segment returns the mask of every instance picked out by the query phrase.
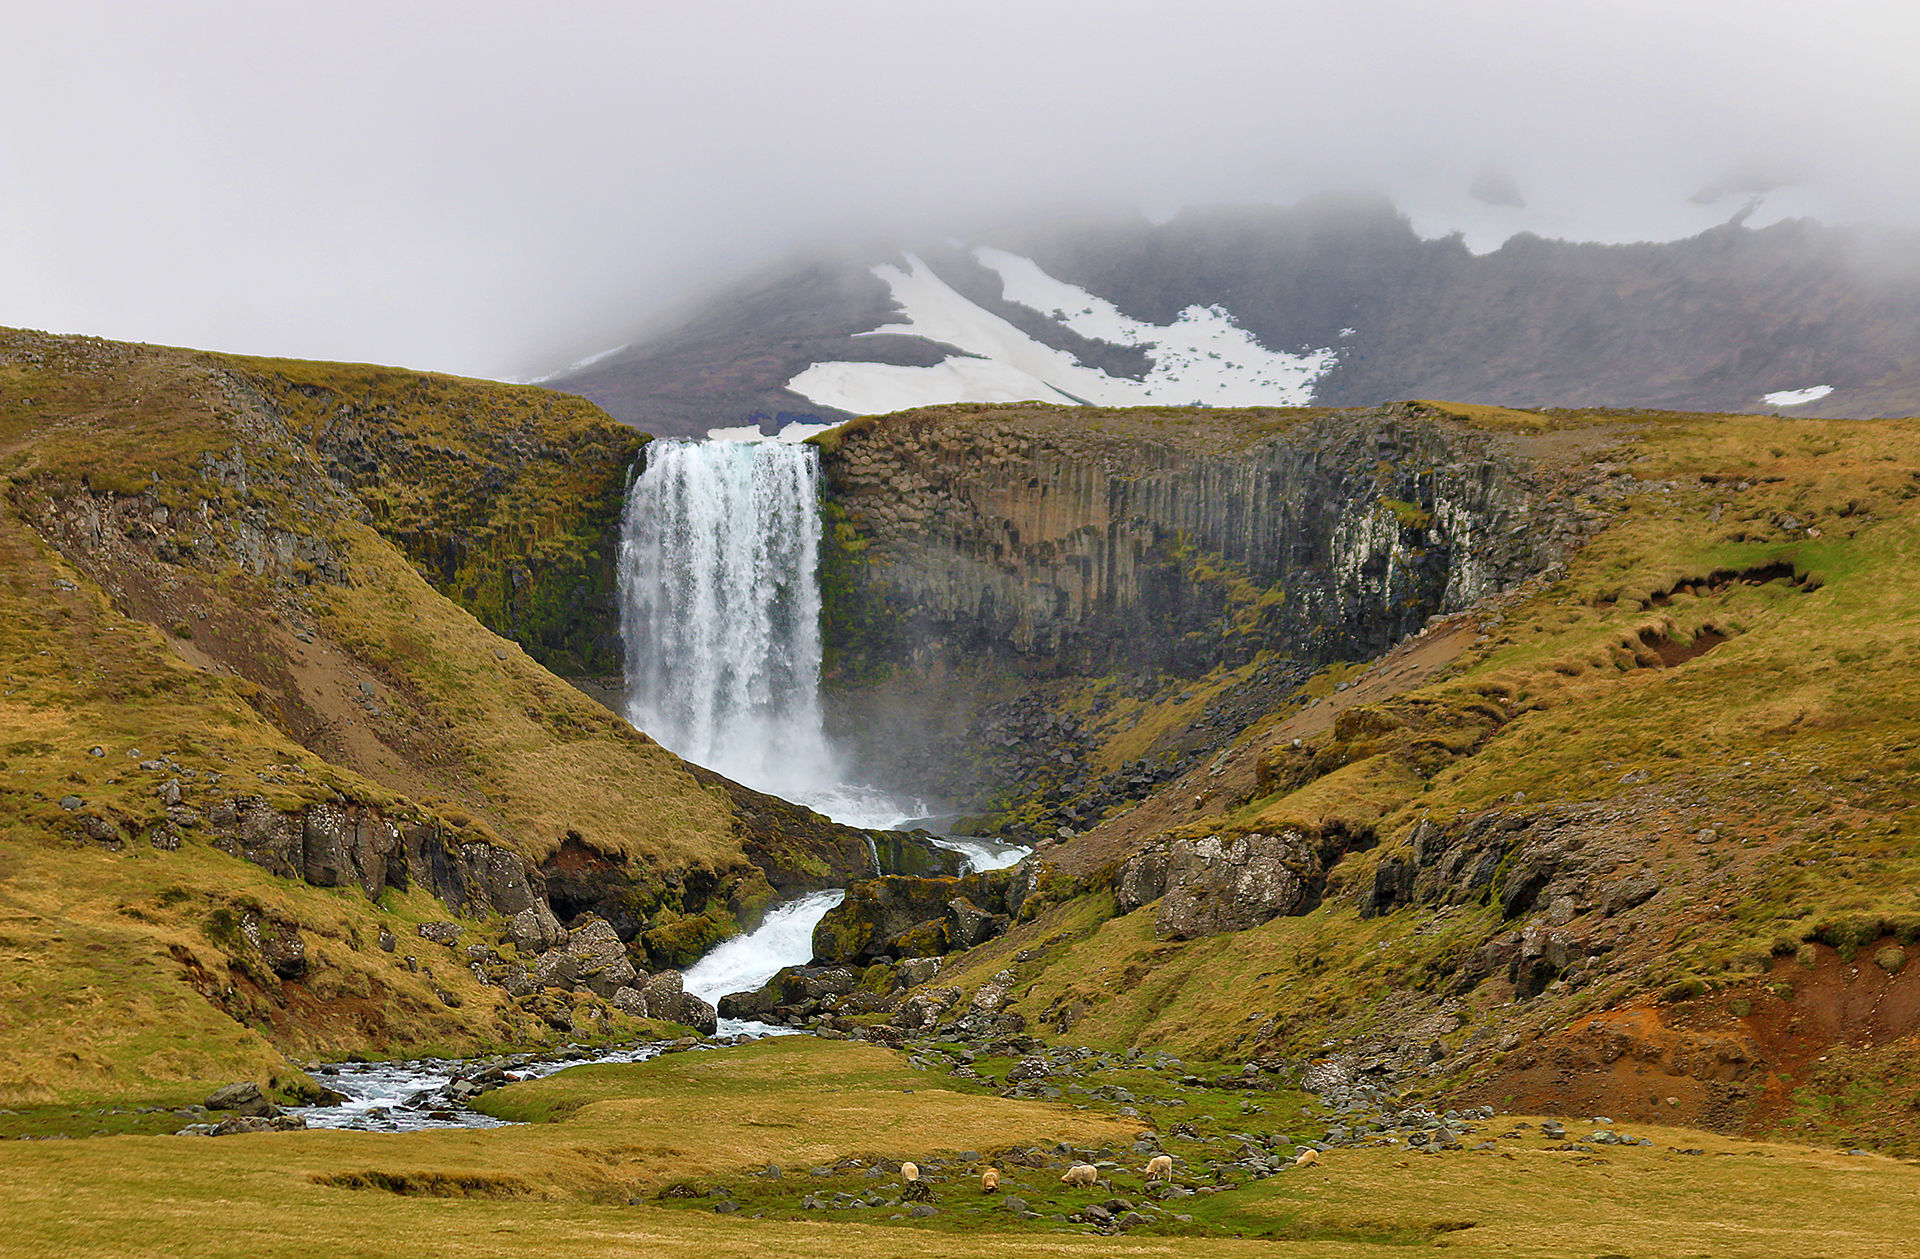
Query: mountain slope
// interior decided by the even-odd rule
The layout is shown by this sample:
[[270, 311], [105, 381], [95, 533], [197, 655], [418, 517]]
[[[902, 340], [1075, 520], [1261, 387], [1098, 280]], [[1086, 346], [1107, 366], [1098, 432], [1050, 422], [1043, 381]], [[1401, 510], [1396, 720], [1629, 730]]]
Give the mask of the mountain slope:
[[871, 413], [966, 401], [1078, 401], [1112, 405], [1374, 405], [1406, 397], [1465, 397], [1517, 406], [1621, 406], [1732, 411], [1768, 409], [1767, 395], [1813, 390], [1791, 413], [1829, 416], [1920, 412], [1920, 248], [1909, 238], [1788, 221], [1755, 232], [1733, 222], [1686, 241], [1622, 246], [1579, 245], [1521, 234], [1490, 255], [1473, 256], [1458, 239], [1421, 240], [1388, 203], [1368, 198], [1322, 197], [1291, 207], [1187, 210], [1168, 222], [1056, 223], [998, 232], [982, 240], [794, 256], [691, 304], [659, 331], [552, 379], [549, 386], [596, 399], [619, 418], [661, 435], [700, 435], [709, 427]]
[[644, 971], [682, 965], [756, 918], [778, 894], [838, 883], [872, 869], [868, 837], [688, 766], [475, 619], [482, 614], [564, 666], [596, 651], [594, 571], [641, 439], [588, 405], [550, 392], [370, 367], [256, 360], [0, 329], [0, 940], [8, 961], [0, 1002], [10, 1059], [0, 1085], [4, 1104], [46, 1104], [67, 1096], [181, 1096], [235, 1074], [299, 1082], [281, 1056], [443, 1050], [634, 1032], [633, 1013], [569, 972], [559, 984], [532, 984], [529, 972], [593, 914], [614, 930], [624, 964]]

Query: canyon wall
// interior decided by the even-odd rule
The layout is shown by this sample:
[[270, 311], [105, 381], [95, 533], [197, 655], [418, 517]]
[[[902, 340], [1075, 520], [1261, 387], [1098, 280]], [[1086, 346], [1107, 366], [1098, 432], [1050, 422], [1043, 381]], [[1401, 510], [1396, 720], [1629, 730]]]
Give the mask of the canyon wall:
[[1525, 432], [1411, 403], [1360, 411], [1303, 409], [1098, 411], [1027, 404], [936, 407], [848, 425], [821, 438], [833, 533], [826, 560], [828, 671], [842, 734], [884, 759], [902, 756], [901, 743], [956, 734], [967, 709], [1054, 677], [1196, 677], [1267, 653], [1301, 667], [1377, 655], [1439, 613], [1459, 608], [1545, 567], [1584, 526], [1532, 469]]

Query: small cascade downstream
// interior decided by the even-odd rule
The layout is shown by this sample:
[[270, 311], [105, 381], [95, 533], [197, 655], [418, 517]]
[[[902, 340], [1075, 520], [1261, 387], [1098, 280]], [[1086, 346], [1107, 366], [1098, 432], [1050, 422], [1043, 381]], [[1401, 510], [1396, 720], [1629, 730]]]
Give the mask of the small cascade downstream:
[[[533, 1079], [584, 1063], [641, 1062], [660, 1053], [663, 1042], [648, 1042], [598, 1050], [571, 1050], [553, 1054], [523, 1055], [487, 1062], [441, 1059], [331, 1064], [318, 1070], [317, 1079], [347, 1098], [337, 1105], [298, 1108], [310, 1127], [396, 1132], [449, 1127], [487, 1128], [506, 1122], [467, 1107], [456, 1092], [457, 1082], [493, 1067], [511, 1072], [513, 1079]], [[845, 897], [841, 889], [830, 889], [805, 895], [772, 909], [758, 929], [721, 944], [683, 974], [684, 988], [712, 1004], [727, 993], [758, 988], [785, 966], [809, 960], [814, 925]], [[791, 1029], [758, 1022], [720, 1019], [717, 1038], [791, 1034]]]
[[[683, 973], [684, 989], [715, 1006], [724, 995], [760, 988], [786, 966], [807, 962], [811, 958], [813, 930], [827, 912], [842, 902], [846, 893], [840, 889], [827, 889], [800, 897], [771, 909], [758, 929], [720, 944]], [[769, 1024], [742, 1020], [719, 1019], [718, 1034], [777, 1034], [790, 1030]]]

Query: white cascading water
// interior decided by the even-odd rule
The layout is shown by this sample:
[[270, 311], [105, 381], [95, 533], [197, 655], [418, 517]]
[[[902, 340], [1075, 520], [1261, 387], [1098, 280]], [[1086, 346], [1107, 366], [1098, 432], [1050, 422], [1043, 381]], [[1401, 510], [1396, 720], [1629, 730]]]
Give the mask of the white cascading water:
[[674, 441], [651, 443], [643, 472], [629, 493], [620, 554], [627, 650], [630, 720], [677, 754], [758, 789], [800, 800], [842, 777], [824, 734], [818, 697], [821, 608], [816, 573], [821, 532], [816, 452], [802, 444]]
[[758, 930], [723, 942], [683, 973], [684, 989], [715, 1005], [725, 994], [755, 990], [767, 982], [783, 967], [811, 958], [813, 930], [823, 916], [845, 898], [844, 890], [834, 889], [810, 893], [770, 910]]

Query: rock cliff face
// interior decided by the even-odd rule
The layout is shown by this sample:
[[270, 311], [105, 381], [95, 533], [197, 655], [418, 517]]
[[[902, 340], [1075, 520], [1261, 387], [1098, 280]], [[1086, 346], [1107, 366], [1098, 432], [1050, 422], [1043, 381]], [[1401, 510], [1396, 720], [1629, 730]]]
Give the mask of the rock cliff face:
[[832, 511], [839, 516], [827, 564], [831, 674], [857, 724], [898, 742], [901, 727], [874, 721], [863, 695], [880, 693], [874, 679], [890, 676], [889, 698], [911, 709], [916, 689], [930, 706], [968, 693], [954, 679], [993, 673], [1025, 679], [1119, 674], [1194, 676], [1268, 652], [1307, 665], [1376, 655], [1438, 613], [1460, 608], [1547, 565], [1580, 524], [1552, 501], [1513, 437], [1454, 422], [1441, 410], [1410, 403], [1371, 411], [1106, 412], [1026, 405], [935, 408], [851, 424], [821, 439]]
[[612, 673], [621, 665], [614, 558], [627, 477], [646, 439], [574, 397], [387, 368], [224, 357], [233, 389], [262, 413], [311, 445], [333, 485], [358, 499], [365, 517], [439, 589], [495, 632], [515, 639], [544, 665], [563, 675]]

